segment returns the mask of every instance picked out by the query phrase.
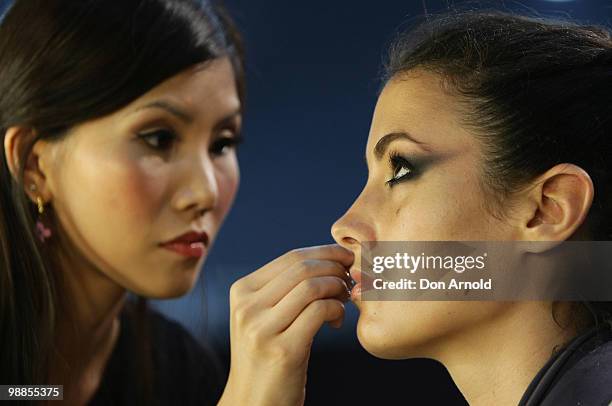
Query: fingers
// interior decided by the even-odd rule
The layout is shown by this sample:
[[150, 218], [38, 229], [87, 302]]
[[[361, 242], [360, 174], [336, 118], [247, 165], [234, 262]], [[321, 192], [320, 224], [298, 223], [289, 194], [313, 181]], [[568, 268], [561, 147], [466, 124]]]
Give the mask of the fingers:
[[258, 290], [282, 273], [289, 269], [293, 264], [309, 260], [325, 260], [338, 262], [346, 267], [350, 267], [353, 262], [353, 252], [335, 244], [326, 245], [302, 248], [293, 250], [274, 260], [258, 270], [243, 278], [241, 282], [244, 287], [253, 290]]
[[321, 327], [324, 322], [328, 321], [339, 325], [344, 316], [345, 311], [343, 302], [336, 299], [324, 299], [311, 302], [288, 328], [282, 333], [286, 339], [292, 340], [301, 341], [306, 337], [313, 337]]
[[335, 244], [294, 250], [273, 261], [251, 274], [236, 281], [230, 289], [230, 306], [231, 310], [230, 331], [233, 370], [251, 371], [256, 375], [261, 373], [260, 368], [253, 365], [267, 365], [283, 374], [305, 374], [309, 349], [315, 334], [326, 320], [335, 326], [339, 326], [344, 315], [344, 305], [341, 303], [349, 298], [347, 282], [349, 278], [346, 271], [353, 263], [353, 253]]
[[[308, 259], [294, 264], [284, 272], [264, 286], [254, 294], [260, 297], [260, 303], [264, 306], [274, 306], [299, 285], [303, 285], [301, 291], [306, 288], [311, 289], [318, 289], [318, 285], [315, 285], [316, 281], [308, 282], [309, 279], [316, 279], [322, 276], [332, 276], [348, 281], [350, 277], [347, 273], [347, 268], [338, 262], [328, 260]], [[312, 300], [320, 298], [317, 297]]]
[[314, 302], [332, 298], [342, 301], [347, 301], [349, 296], [348, 287], [344, 279], [337, 276], [322, 276], [312, 278], [304, 279], [270, 310], [268, 322], [270, 330], [276, 332], [282, 332], [295, 322], [302, 311], [303, 311]]

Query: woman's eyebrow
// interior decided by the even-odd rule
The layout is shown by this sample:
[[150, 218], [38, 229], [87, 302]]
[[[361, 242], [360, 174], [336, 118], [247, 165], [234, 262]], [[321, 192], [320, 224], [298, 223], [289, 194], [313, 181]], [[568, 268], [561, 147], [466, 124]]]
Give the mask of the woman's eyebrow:
[[161, 100], [157, 100], [142, 106], [133, 111], [133, 113], [144, 109], [151, 108], [159, 108], [164, 110], [175, 116], [185, 123], [189, 124], [194, 120], [193, 116], [184, 110], [177, 106], [167, 101]]
[[[143, 109], [152, 108], [159, 108], [164, 110], [177, 117], [181, 120], [188, 124], [194, 122], [194, 117], [190, 114], [184, 110], [170, 102], [162, 100], [158, 100], [139, 107], [131, 113], [134, 113]], [[242, 114], [242, 109], [238, 107], [235, 111], [222, 118], [219, 122], [215, 127], [221, 127], [228, 124], [237, 117], [240, 117]]]
[[221, 119], [215, 124], [214, 128], [215, 132], [226, 126], [233, 123], [235, 119], [241, 118], [242, 114], [242, 109], [238, 109], [232, 113], [229, 114]]
[[410, 141], [419, 145], [423, 150], [430, 151], [426, 146], [427, 144], [423, 142], [419, 141], [409, 134], [405, 132], [394, 132], [385, 135], [379, 140], [374, 148], [374, 155], [378, 161], [382, 158], [391, 142], [398, 139], [404, 139]]

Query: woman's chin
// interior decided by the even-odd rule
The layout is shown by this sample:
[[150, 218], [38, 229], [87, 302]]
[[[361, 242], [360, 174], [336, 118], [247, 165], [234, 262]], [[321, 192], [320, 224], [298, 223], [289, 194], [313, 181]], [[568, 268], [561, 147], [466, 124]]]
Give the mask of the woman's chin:
[[427, 338], [418, 334], [418, 330], [411, 326], [398, 324], [398, 320], [386, 319], [384, 317], [385, 312], [377, 306], [376, 311], [368, 311], [367, 307], [362, 304], [360, 311], [360, 315], [357, 324], [357, 334], [358, 340], [363, 348], [369, 353], [377, 358], [394, 360], [423, 357], [427, 352]]
[[169, 280], [162, 280], [154, 284], [149, 284], [145, 286], [140, 286], [135, 289], [130, 289], [134, 294], [151, 299], [157, 299], [161, 300], [178, 298], [187, 294], [194, 288], [198, 276], [192, 277], [188, 277], [184, 276], [182, 277], [173, 278]]
[[183, 296], [187, 294], [191, 291], [191, 288], [186, 289], [184, 288], [178, 288], [170, 290], [168, 289], [160, 292], [158, 292], [154, 295], [148, 296], [149, 298], [154, 299], [162, 300], [169, 299], [175, 299]]
[[390, 331], [387, 328], [374, 318], [366, 317], [365, 318], [362, 312], [358, 320], [357, 327], [357, 337], [362, 347], [369, 353], [377, 358], [388, 359], [401, 359], [406, 357], [399, 353], [396, 347]]

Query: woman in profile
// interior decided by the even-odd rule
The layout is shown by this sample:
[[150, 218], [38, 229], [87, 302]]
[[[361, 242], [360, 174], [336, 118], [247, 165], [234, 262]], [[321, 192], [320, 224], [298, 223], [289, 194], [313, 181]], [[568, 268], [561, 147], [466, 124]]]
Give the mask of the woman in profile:
[[[391, 48], [385, 83], [376, 105], [366, 148], [369, 176], [364, 189], [348, 211], [332, 227], [335, 240], [359, 257], [361, 241], [551, 241], [612, 239], [612, 118], [612, 40], [608, 29], [492, 11], [450, 12], [428, 21], [400, 37]], [[607, 405], [612, 399], [612, 306], [610, 302], [492, 301], [360, 301], [361, 271], [357, 262], [350, 271], [357, 284], [351, 295], [360, 312], [357, 331], [362, 346], [379, 358], [398, 359], [425, 357], [442, 362], [470, 405]]]
[[[146, 298], [174, 298], [192, 289], [204, 260], [233, 201], [240, 180], [236, 150], [239, 141], [244, 100], [244, 74], [239, 34], [222, 8], [203, 0], [15, 0], [0, 22], [0, 132], [3, 141], [0, 174], [0, 385], [63, 385], [65, 404], [78, 405], [219, 405], [295, 404], [303, 402], [307, 360], [312, 339], [324, 321], [338, 326], [343, 316], [343, 301], [348, 300], [346, 268], [353, 262], [352, 252], [336, 245], [294, 250], [237, 282], [232, 289], [232, 358], [228, 383], [221, 382], [213, 355], [203, 349], [184, 328], [146, 307]], [[130, 291], [139, 299], [133, 302], [126, 295]], [[279, 392], [279, 381], [289, 386]]]

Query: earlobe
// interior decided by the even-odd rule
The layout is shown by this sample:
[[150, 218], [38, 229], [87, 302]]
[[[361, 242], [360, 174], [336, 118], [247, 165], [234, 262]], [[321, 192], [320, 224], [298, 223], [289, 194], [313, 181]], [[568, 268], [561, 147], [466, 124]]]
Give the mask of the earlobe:
[[559, 164], [549, 170], [535, 182], [537, 186], [531, 190], [531, 198], [535, 205], [535, 210], [526, 222], [524, 229], [525, 240], [536, 241], [564, 241], [571, 237], [582, 224], [586, 218], [592, 203], [594, 194], [594, 188], [593, 183], [588, 173], [581, 168], [573, 164]]

